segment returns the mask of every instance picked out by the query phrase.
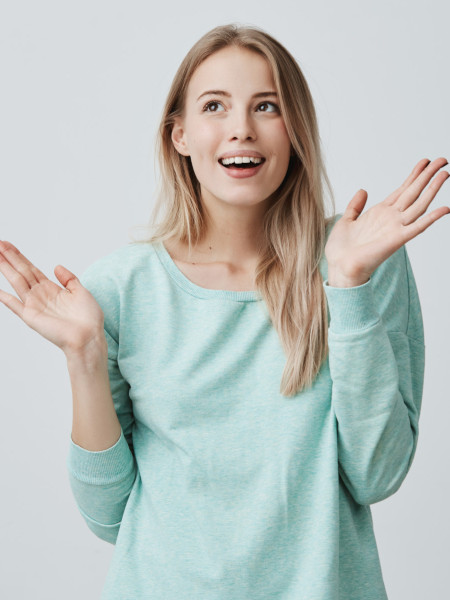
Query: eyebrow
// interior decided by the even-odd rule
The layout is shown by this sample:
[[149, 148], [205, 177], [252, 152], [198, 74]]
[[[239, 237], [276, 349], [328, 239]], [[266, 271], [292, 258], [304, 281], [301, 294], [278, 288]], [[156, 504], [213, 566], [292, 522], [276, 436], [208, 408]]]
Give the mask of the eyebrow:
[[[210, 90], [202, 93], [197, 99], [197, 101], [201, 99], [203, 96], [210, 95], [220, 95], [228, 97], [231, 97], [231, 94], [223, 90]], [[263, 92], [260, 92], [256, 93], [251, 97], [253, 98], [257, 98], [271, 96], [278, 96], [277, 92], [275, 91], [267, 91]]]

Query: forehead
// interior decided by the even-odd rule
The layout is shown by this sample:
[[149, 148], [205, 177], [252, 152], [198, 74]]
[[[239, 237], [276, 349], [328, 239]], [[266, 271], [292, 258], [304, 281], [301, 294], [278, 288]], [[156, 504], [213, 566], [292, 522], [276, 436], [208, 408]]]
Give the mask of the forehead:
[[[212, 54], [199, 65], [191, 77], [186, 94], [195, 101], [200, 94], [209, 89], [217, 89], [226, 90], [232, 94], [267, 90], [275, 87], [271, 68], [266, 58], [254, 51], [245, 48], [231, 47], [226, 47]], [[261, 89], [255, 90], [256, 86]]]

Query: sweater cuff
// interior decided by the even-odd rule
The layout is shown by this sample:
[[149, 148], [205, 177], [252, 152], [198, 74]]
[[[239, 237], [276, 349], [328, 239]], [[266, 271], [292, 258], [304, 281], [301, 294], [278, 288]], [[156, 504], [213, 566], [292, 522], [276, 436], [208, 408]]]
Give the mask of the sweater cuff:
[[70, 445], [67, 460], [67, 467], [72, 476], [83, 482], [96, 485], [103, 485], [117, 482], [128, 476], [130, 472], [134, 467], [134, 458], [124, 435], [122, 429], [119, 440], [111, 447], [107, 449], [99, 451], [90, 451], [79, 446], [70, 437]]
[[372, 278], [360, 286], [344, 288], [334, 287], [328, 285], [328, 278], [323, 282], [324, 290], [327, 298], [330, 320], [330, 330], [336, 333], [345, 333], [368, 328], [376, 324], [380, 318], [374, 306], [372, 294]]

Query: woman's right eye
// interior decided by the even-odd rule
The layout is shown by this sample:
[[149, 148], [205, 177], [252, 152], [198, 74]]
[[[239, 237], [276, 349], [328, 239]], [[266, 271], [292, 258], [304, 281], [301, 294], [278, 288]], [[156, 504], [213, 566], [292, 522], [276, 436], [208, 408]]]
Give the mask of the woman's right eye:
[[217, 106], [221, 105], [220, 102], [216, 101], [210, 101], [204, 106], [203, 111], [206, 112], [219, 112], [216, 110], [208, 110], [208, 108], [212, 105], [217, 105]]

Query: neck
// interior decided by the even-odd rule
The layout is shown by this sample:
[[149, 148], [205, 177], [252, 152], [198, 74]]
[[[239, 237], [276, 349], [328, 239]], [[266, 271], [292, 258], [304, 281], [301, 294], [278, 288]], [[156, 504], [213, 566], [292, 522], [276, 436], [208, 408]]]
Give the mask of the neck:
[[221, 202], [207, 201], [203, 198], [202, 205], [204, 210], [205, 226], [204, 234], [194, 249], [195, 253], [203, 258], [208, 262], [223, 262], [242, 267], [253, 265], [258, 261], [264, 243], [263, 226], [263, 218], [268, 205], [266, 201], [251, 206], [232, 205]]

